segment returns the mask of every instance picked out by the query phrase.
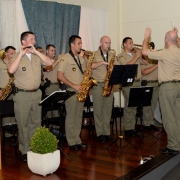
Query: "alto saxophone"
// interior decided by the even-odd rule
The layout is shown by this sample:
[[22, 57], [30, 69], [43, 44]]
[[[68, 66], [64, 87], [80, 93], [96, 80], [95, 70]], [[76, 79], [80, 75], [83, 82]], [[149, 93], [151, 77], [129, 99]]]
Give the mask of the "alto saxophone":
[[113, 53], [113, 55], [108, 66], [107, 74], [106, 74], [104, 86], [102, 90], [102, 95], [103, 97], [107, 97], [110, 96], [111, 91], [112, 89], [112, 85], [109, 85], [109, 81], [111, 76], [114, 65], [115, 60], [116, 52], [115, 50], [111, 50]]
[[9, 79], [10, 78], [8, 83], [5, 88], [1, 89], [2, 93], [2, 97], [1, 95], [0, 100], [5, 100], [11, 92], [12, 90], [12, 84], [14, 80], [15, 79], [13, 75], [9, 75]]
[[90, 89], [95, 85], [97, 85], [97, 81], [92, 77], [91, 76], [92, 65], [94, 60], [94, 52], [88, 51], [86, 51], [84, 52], [90, 54], [90, 58], [89, 56], [90, 61], [84, 75], [83, 81], [81, 82], [82, 90], [81, 92], [77, 94], [77, 98], [79, 102], [84, 102], [88, 96]]

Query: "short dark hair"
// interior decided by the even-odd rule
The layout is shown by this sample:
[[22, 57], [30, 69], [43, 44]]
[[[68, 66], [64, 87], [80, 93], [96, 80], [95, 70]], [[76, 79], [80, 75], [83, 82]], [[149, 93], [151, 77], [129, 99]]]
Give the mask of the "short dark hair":
[[46, 46], [46, 50], [50, 49], [50, 47], [54, 47], [55, 49], [55, 46], [51, 44], [49, 44]]
[[35, 35], [34, 34], [34, 33], [30, 31], [25, 31], [27, 32], [23, 32], [21, 35], [20, 40], [22, 44], [22, 40], [25, 40], [29, 34]]
[[124, 43], [126, 43], [129, 39], [132, 40], [132, 38], [130, 37], [125, 37], [122, 42], [122, 47], [124, 47]]
[[72, 35], [69, 39], [69, 47], [71, 50], [71, 43], [74, 43], [77, 38], [80, 39], [81, 39], [81, 37], [77, 35]]
[[155, 43], [154, 42], [150, 42], [149, 45], [152, 49], [155, 49]]
[[35, 48], [37, 49], [36, 50], [40, 49], [44, 49], [43, 48], [39, 46]]
[[5, 48], [5, 52], [6, 52], [10, 49], [17, 50], [12, 46], [8, 46]]

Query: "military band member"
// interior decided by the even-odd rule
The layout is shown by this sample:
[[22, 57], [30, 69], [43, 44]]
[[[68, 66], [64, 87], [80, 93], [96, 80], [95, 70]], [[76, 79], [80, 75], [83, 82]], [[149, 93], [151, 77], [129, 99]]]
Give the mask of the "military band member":
[[[80, 85], [83, 79], [83, 74], [86, 68], [86, 60], [79, 56], [80, 50], [81, 52], [82, 42], [81, 37], [77, 36], [78, 35], [74, 35], [69, 38], [69, 45], [70, 51], [62, 57], [58, 66], [58, 79], [64, 83], [67, 87], [67, 90], [71, 91], [75, 91], [77, 93], [82, 91], [82, 86]], [[80, 138], [81, 127], [82, 121], [82, 116], [84, 103], [78, 101], [76, 95], [74, 95], [65, 101], [66, 111], [67, 113], [65, 123], [66, 136], [70, 149], [77, 151], [80, 147], [82, 148], [86, 148], [86, 144], [82, 144], [82, 142]]]
[[122, 91], [124, 95], [125, 101], [125, 105], [123, 114], [124, 118], [125, 131], [125, 135], [129, 136], [133, 136], [136, 135], [135, 126], [136, 118], [135, 120], [136, 114], [136, 107], [129, 107], [127, 106], [129, 99], [130, 87], [133, 86], [140, 87], [141, 85], [141, 71], [140, 67], [141, 59], [141, 51], [137, 49], [135, 52], [137, 53], [132, 52], [134, 44], [132, 38], [128, 37], [126, 37], [125, 39], [124, 37], [122, 44], [123, 48], [123, 52], [118, 55], [117, 57], [120, 64], [120, 65], [133, 64], [138, 64], [137, 73], [137, 74], [134, 81], [130, 86], [122, 87]]
[[[5, 58], [4, 56], [1, 60], [0, 58], [0, 89], [1, 89], [5, 88], [9, 81], [9, 76], [10, 74], [8, 72], [8, 67], [10, 63], [12, 55], [15, 54], [15, 50], [17, 50], [12, 46], [8, 46], [3, 50], [5, 51], [4, 54]], [[3, 120], [2, 124], [5, 125], [17, 123], [16, 122], [14, 117], [5, 117], [7, 118], [3, 118]], [[13, 96], [11, 92], [7, 98], [8, 99], [12, 99]]]
[[158, 60], [158, 79], [160, 86], [159, 94], [160, 106], [162, 114], [162, 119], [164, 128], [167, 134], [167, 147], [163, 149], [160, 149], [161, 153], [170, 154], [177, 154], [180, 149], [180, 138], [179, 134], [180, 128], [180, 87], [180, 48], [178, 48], [176, 44], [178, 41], [178, 47], [180, 45], [180, 41], [177, 34], [177, 29], [172, 30], [167, 32], [164, 39], [166, 48], [160, 51], [152, 51], [148, 50], [148, 42], [151, 36], [151, 29], [146, 28], [144, 36], [143, 47], [142, 51], [143, 55], [148, 56], [149, 59], [153, 59]]
[[30, 141], [37, 127], [40, 127], [41, 123], [41, 108], [38, 104], [41, 100], [41, 96], [42, 94], [39, 88], [41, 81], [41, 64], [45, 64], [49, 67], [52, 63], [51, 60], [46, 56], [39, 52], [34, 48], [35, 42], [35, 36], [33, 32], [28, 31], [21, 34], [21, 43], [22, 45], [19, 52], [15, 54], [12, 58], [11, 64], [9, 66], [9, 73], [14, 74], [15, 80], [14, 82], [17, 89], [17, 93], [13, 96], [14, 104], [15, 115], [19, 131], [19, 149], [22, 154], [22, 161], [27, 161], [27, 153], [30, 149]]
[[46, 88], [46, 95], [50, 95], [52, 92], [57, 91], [60, 89], [59, 82], [57, 78], [58, 66], [57, 66], [60, 60], [61, 56], [60, 54], [57, 59], [58, 60], [55, 60], [55, 56], [56, 52], [55, 46], [51, 44], [48, 44], [46, 47], [46, 56], [47, 56], [51, 59], [53, 64], [49, 68], [45, 67], [44, 67], [43, 71], [44, 69], [43, 75], [44, 73], [44, 81], [47, 77], [47, 79], [51, 81], [51, 82], [50, 86]]
[[[98, 83], [97, 86], [93, 86], [92, 90], [93, 104], [94, 119], [95, 123], [96, 133], [100, 142], [103, 143], [108, 140], [112, 141], [116, 140], [111, 136], [110, 135], [110, 122], [112, 109], [113, 103], [113, 89], [111, 92], [109, 97], [103, 97], [102, 93], [102, 89], [106, 80], [107, 68], [110, 61], [113, 56], [113, 53], [109, 51], [110, 49], [111, 43], [111, 39], [107, 36], [103, 36], [100, 40], [100, 45], [99, 49], [95, 52], [95, 57], [94, 62], [92, 66], [92, 77], [97, 80]], [[114, 64], [118, 63], [116, 58], [115, 57], [115, 61]]]
[[151, 106], [144, 106], [143, 109], [143, 116], [144, 128], [148, 131], [159, 131], [154, 125], [154, 111], [157, 105], [158, 100], [159, 96], [159, 92], [158, 75], [158, 64], [156, 60], [151, 60], [147, 59], [144, 61], [147, 61], [147, 64], [143, 64], [141, 65], [142, 81], [142, 85], [146, 86], [150, 86], [153, 87], [153, 91], [151, 103]]
[[36, 50], [43, 54], [44, 54], [44, 52], [43, 48], [38, 46], [37, 48], [36, 46]]

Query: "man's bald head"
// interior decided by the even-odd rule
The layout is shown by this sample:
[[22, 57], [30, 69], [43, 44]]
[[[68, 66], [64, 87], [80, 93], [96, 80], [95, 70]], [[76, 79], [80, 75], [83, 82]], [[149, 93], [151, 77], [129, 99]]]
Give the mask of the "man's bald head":
[[101, 50], [105, 53], [107, 53], [109, 51], [111, 44], [111, 39], [107, 36], [103, 36], [100, 40], [100, 44]]
[[176, 44], [177, 38], [177, 33], [174, 31], [168, 31], [165, 36], [165, 42], [167, 46]]
[[105, 40], [110, 40], [111, 41], [109, 37], [107, 36], [103, 36], [102, 38], [101, 36], [100, 42], [107, 41]]

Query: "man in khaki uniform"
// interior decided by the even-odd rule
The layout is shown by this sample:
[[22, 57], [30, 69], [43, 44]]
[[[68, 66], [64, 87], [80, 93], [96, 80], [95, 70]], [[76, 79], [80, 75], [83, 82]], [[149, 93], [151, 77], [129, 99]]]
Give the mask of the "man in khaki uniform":
[[[100, 40], [100, 45], [99, 49], [95, 52], [95, 57], [94, 62], [92, 66], [92, 77], [97, 80], [98, 83], [97, 86], [93, 86], [92, 90], [93, 104], [93, 108], [95, 124], [96, 132], [98, 139], [101, 143], [103, 143], [107, 140], [114, 141], [114, 138], [110, 136], [110, 122], [112, 109], [113, 103], [113, 89], [109, 97], [103, 97], [102, 94], [102, 89], [103, 89], [107, 72], [107, 67], [111, 60], [113, 56], [113, 53], [109, 51], [111, 43], [111, 39], [107, 36], [103, 36]], [[117, 60], [115, 57], [115, 61], [114, 64], [117, 64]]]
[[154, 111], [157, 105], [157, 102], [159, 97], [159, 93], [158, 76], [158, 66], [157, 61], [153, 60], [147, 60], [147, 64], [143, 64], [141, 65], [142, 79], [142, 85], [152, 86], [153, 87], [153, 91], [151, 103], [151, 106], [147, 106], [143, 107], [143, 116], [144, 128], [149, 131], [159, 131], [154, 125]]
[[[52, 61], [52, 65], [50, 66], [43, 66], [44, 81], [44, 83], [46, 79], [50, 80], [51, 82], [50, 86], [46, 88], [45, 93], [47, 95], [49, 95], [55, 91], [58, 91], [60, 89], [60, 85], [57, 77], [58, 68], [58, 64], [60, 60], [61, 56], [62, 55], [58, 55], [57, 61], [56, 59], [55, 61], [55, 57], [56, 51], [55, 46], [51, 44], [48, 44], [46, 47], [46, 56], [48, 56]], [[53, 113], [53, 117], [58, 117], [59, 115], [58, 110], [54, 110]], [[49, 110], [47, 113], [47, 117], [49, 118], [51, 117], [51, 113]]]
[[57, 60], [54, 59], [55, 57], [56, 50], [54, 45], [50, 44], [46, 46], [46, 56], [47, 56], [51, 59], [53, 64], [52, 65], [52, 66], [48, 68], [46, 67], [44, 67], [44, 73], [43, 71], [44, 77], [44, 81], [46, 78], [51, 81], [50, 87], [47, 87], [46, 90], [46, 95], [50, 95], [52, 92], [57, 91], [60, 89], [59, 82], [57, 78], [58, 66], [57, 66], [60, 60], [61, 56], [60, 54], [57, 59]]
[[180, 74], [180, 48], [179, 49], [176, 44], [178, 40], [178, 44], [179, 48], [180, 46], [180, 40], [177, 35], [177, 30], [175, 27], [173, 31], [168, 31], [165, 36], [165, 42], [166, 48], [160, 51], [152, 51], [148, 50], [148, 42], [150, 38], [151, 34], [151, 29], [147, 28], [146, 28], [144, 37], [142, 53], [150, 59], [153, 59], [158, 60], [158, 80], [160, 84], [159, 98], [162, 115], [162, 119], [165, 130], [167, 134], [167, 138], [168, 142], [167, 147], [163, 149], [160, 149], [161, 153], [170, 154], [176, 154], [179, 152], [180, 148], [180, 138], [179, 134], [180, 130]]
[[41, 100], [42, 92], [38, 89], [40, 85], [41, 81], [41, 64], [46, 64], [47, 66], [52, 64], [51, 60], [46, 56], [39, 52], [34, 48], [35, 42], [35, 38], [34, 33], [28, 31], [21, 34], [21, 42], [22, 46], [20, 47], [20, 51], [13, 56], [11, 64], [9, 66], [9, 73], [14, 74], [15, 80], [14, 82], [17, 89], [17, 92], [13, 98], [14, 102], [14, 106], [15, 114], [19, 131], [19, 149], [22, 154], [22, 161], [27, 161], [27, 153], [30, 149], [30, 141], [36, 129], [36, 128], [40, 127], [41, 123], [41, 108], [38, 104]]
[[[10, 63], [10, 60], [13, 54], [15, 54], [15, 50], [17, 50], [12, 46], [7, 46], [4, 51], [5, 51], [4, 56], [6, 56], [1, 59], [0, 60], [0, 89], [1, 89], [5, 88], [9, 81], [9, 78], [8, 67]], [[16, 122], [14, 117], [5, 117], [7, 118], [3, 118], [3, 120], [2, 124], [5, 125], [12, 124], [16, 123]], [[7, 99], [11, 100], [13, 96], [11, 92], [7, 98]]]
[[137, 73], [137, 74], [133, 83], [129, 86], [123, 87], [122, 88], [125, 100], [124, 113], [123, 111], [125, 130], [125, 135], [130, 136], [134, 136], [136, 133], [135, 128], [135, 124], [136, 118], [135, 120], [136, 114], [136, 107], [127, 107], [127, 106], [129, 99], [130, 87], [132, 86], [136, 87], [140, 87], [141, 85], [141, 71], [140, 67], [141, 57], [141, 52], [140, 50], [136, 50], [136, 54], [132, 52], [134, 44], [133, 46], [133, 43], [132, 38], [128, 37], [126, 37], [125, 39], [124, 37], [122, 44], [124, 51], [117, 56], [120, 65], [133, 64], [138, 64]]
[[[58, 79], [64, 83], [67, 87], [67, 90], [71, 91], [75, 91], [77, 93], [82, 91], [82, 86], [80, 85], [83, 79], [83, 72], [85, 71], [86, 67], [86, 60], [82, 58], [79, 54], [81, 50], [82, 44], [81, 37], [77, 36], [78, 35], [74, 35], [69, 38], [69, 43], [70, 51], [62, 57], [58, 66]], [[80, 137], [83, 109], [84, 103], [78, 101], [76, 95], [74, 95], [65, 101], [66, 111], [67, 113], [65, 123], [66, 136], [70, 149], [77, 151], [78, 151], [79, 147], [86, 148], [86, 144], [82, 144]]]

